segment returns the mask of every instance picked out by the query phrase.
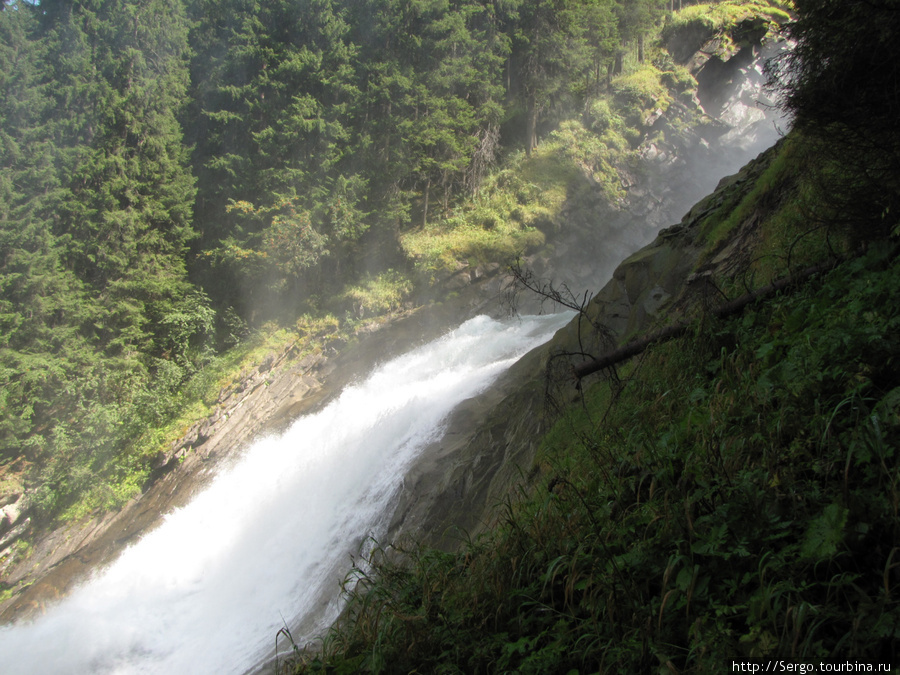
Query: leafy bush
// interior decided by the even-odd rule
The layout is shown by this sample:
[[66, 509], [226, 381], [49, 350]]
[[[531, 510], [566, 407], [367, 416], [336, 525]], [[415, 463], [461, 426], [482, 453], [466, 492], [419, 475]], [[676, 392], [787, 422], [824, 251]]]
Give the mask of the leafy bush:
[[352, 286], [343, 292], [338, 299], [339, 304], [349, 305], [355, 315], [359, 318], [367, 316], [385, 314], [398, 310], [413, 290], [413, 283], [408, 277], [395, 270], [389, 270], [377, 276], [365, 279], [361, 284]]
[[607, 128], [601, 137], [589, 131], [580, 123], [574, 120], [562, 123], [559, 129], [551, 134], [548, 144], [559, 153], [567, 161], [578, 167], [598, 185], [608, 203], [614, 204], [624, 197], [622, 183], [616, 165], [624, 161], [626, 144], [612, 128]]
[[599, 98], [592, 101], [589, 106], [587, 115], [589, 128], [600, 135], [610, 129], [620, 131], [623, 126], [623, 122], [617, 113], [613, 111], [608, 100], [604, 98]]
[[668, 91], [662, 81], [662, 74], [656, 67], [646, 64], [638, 70], [614, 79], [612, 85], [617, 97], [626, 108], [644, 110], [651, 106], [657, 106], [665, 109], [668, 104]]
[[697, 81], [686, 67], [678, 65], [672, 65], [672, 67], [662, 72], [661, 76], [661, 80], [664, 85], [677, 93], [681, 93], [690, 90], [695, 90], [697, 86]]

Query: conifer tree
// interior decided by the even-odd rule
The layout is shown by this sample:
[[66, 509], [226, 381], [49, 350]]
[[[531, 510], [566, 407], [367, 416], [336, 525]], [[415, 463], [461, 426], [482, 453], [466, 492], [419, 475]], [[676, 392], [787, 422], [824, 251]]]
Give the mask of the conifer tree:
[[[348, 28], [341, 9], [330, 0], [283, 1], [268, 3], [244, 2], [200, 2], [192, 5], [199, 22], [195, 35], [193, 136], [196, 140], [195, 161], [200, 167], [200, 191], [196, 213], [205, 244], [213, 250], [207, 258], [219, 262], [213, 273], [229, 275], [246, 283], [245, 294], [253, 298], [259, 287], [275, 287], [294, 296], [325, 259], [338, 260], [345, 244], [354, 240], [364, 231], [361, 208], [366, 183], [352, 163], [353, 137], [351, 131], [357, 109], [353, 46], [347, 39]], [[281, 248], [271, 262], [265, 254], [266, 241], [282, 240], [288, 230], [296, 235], [297, 248]], [[239, 298], [230, 295], [219, 300], [226, 304], [238, 304]], [[285, 260], [290, 249], [297, 254]]]
[[53, 216], [59, 204], [60, 190], [53, 164], [52, 149], [41, 125], [48, 105], [40, 86], [41, 45], [32, 40], [37, 18], [28, 6], [14, 6], [0, 14], [0, 383], [0, 407], [5, 412], [0, 420], [0, 455], [21, 452], [21, 444], [33, 430], [35, 419], [48, 409], [58, 377], [66, 377], [74, 368], [69, 354], [80, 339], [73, 331], [81, 317], [77, 279], [62, 266], [53, 229]]
[[43, 474], [34, 500], [49, 513], [99, 477], [121, 449], [123, 414], [157, 365], [157, 357], [176, 358], [173, 333], [185, 329], [171, 317], [184, 317], [185, 308], [202, 318], [208, 310], [203, 301], [189, 302], [184, 249], [192, 234], [189, 218], [194, 190], [176, 114], [186, 95], [186, 18], [179, 0], [154, 0], [140, 4], [114, 0], [73, 3], [46, 0], [38, 7], [18, 2], [0, 15], [0, 57], [3, 61], [0, 193], [0, 321], [4, 330], [0, 350], [5, 415], [0, 423], [0, 440], [5, 454], [29, 453]]
[[597, 68], [595, 63], [602, 39], [593, 50], [591, 41], [599, 32], [608, 33], [613, 30], [613, 17], [607, 4], [601, 0], [585, 2], [577, 0], [543, 0], [522, 5], [516, 25], [514, 50], [519, 92], [525, 116], [525, 149], [529, 154], [537, 142], [538, 124], [543, 114], [554, 107], [572, 103], [572, 94], [590, 77], [590, 73]]
[[187, 20], [180, 0], [156, 0], [138, 4], [117, 0], [98, 1], [74, 5], [54, 1], [42, 3], [50, 70], [47, 78], [55, 83], [53, 113], [57, 145], [73, 159], [64, 168], [62, 180], [69, 193], [62, 210], [58, 233], [68, 238], [67, 263], [99, 296], [101, 313], [96, 335], [111, 353], [150, 351], [160, 336], [153, 334], [153, 326], [187, 290], [184, 248], [193, 235], [190, 221], [194, 190], [177, 115], [186, 98]]

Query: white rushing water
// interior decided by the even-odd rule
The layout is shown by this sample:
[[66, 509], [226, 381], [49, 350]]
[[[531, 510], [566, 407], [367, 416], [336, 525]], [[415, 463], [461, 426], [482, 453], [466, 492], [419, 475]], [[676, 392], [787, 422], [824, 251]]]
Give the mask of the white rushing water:
[[339, 611], [339, 580], [349, 571], [350, 557], [368, 537], [382, 534], [405, 471], [425, 445], [440, 436], [443, 421], [456, 404], [478, 393], [522, 355], [545, 341], [571, 317], [563, 314], [500, 322], [482, 316], [471, 320], [447, 335], [377, 368], [364, 383], [348, 388], [321, 412], [298, 419], [282, 436], [263, 439], [248, 449], [233, 466], [223, 469], [206, 490], [127, 550], [116, 561], [34, 622], [0, 629], [0, 673], [158, 673], [163, 674], [242, 673], [273, 653], [276, 632], [286, 624], [317, 631], [334, 619]]

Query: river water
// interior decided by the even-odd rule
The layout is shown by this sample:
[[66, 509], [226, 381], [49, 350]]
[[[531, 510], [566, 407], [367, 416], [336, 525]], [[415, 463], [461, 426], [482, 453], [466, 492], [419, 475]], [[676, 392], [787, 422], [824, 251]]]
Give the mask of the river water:
[[157, 673], [162, 674], [243, 673], [273, 654], [277, 631], [287, 625], [300, 644], [334, 620], [340, 609], [340, 581], [351, 568], [351, 558], [370, 537], [378, 538], [385, 530], [402, 477], [419, 452], [442, 433], [442, 422], [457, 403], [480, 392], [526, 352], [546, 341], [572, 317], [569, 313], [500, 321], [478, 316], [441, 338], [378, 367], [363, 383], [349, 387], [321, 412], [300, 418], [281, 436], [261, 439], [221, 472], [191, 503], [167, 516], [163, 523], [35, 622], [0, 629], [0, 672], [13, 674], [108, 673]]

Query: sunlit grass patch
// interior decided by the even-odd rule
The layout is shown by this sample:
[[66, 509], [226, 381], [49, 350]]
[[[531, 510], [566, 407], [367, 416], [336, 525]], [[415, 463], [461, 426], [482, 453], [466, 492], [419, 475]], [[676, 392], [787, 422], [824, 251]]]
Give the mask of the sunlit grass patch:
[[527, 159], [522, 152], [511, 158], [504, 167], [487, 178], [476, 195], [453, 210], [442, 219], [418, 230], [402, 235], [402, 246], [420, 269], [431, 270], [453, 269], [461, 261], [476, 264], [491, 262], [509, 263], [517, 256], [542, 246], [545, 239], [543, 231], [552, 226], [564, 202], [569, 181], [577, 175], [577, 169], [559, 157], [554, 147], [542, 145]]
[[493, 229], [487, 230], [477, 224], [467, 223], [453, 227], [438, 226], [407, 235], [403, 241], [404, 250], [416, 260], [418, 265], [428, 270], [452, 269], [460, 261], [475, 263], [498, 261], [503, 262], [512, 261], [516, 256], [540, 246], [544, 241], [544, 235], [539, 230], [506, 221], [494, 221]]
[[791, 20], [792, 3], [778, 0], [726, 0], [725, 2], [696, 4], [684, 8], [671, 16], [663, 32], [664, 39], [668, 38], [672, 33], [695, 24], [701, 24], [711, 32], [727, 30], [748, 19], [760, 17], [777, 24], [784, 24]]
[[349, 307], [351, 312], [358, 318], [375, 315], [386, 314], [399, 310], [412, 291], [414, 284], [408, 276], [396, 270], [389, 270], [378, 275], [365, 277], [359, 284], [353, 285], [344, 290], [335, 301], [340, 305]]

